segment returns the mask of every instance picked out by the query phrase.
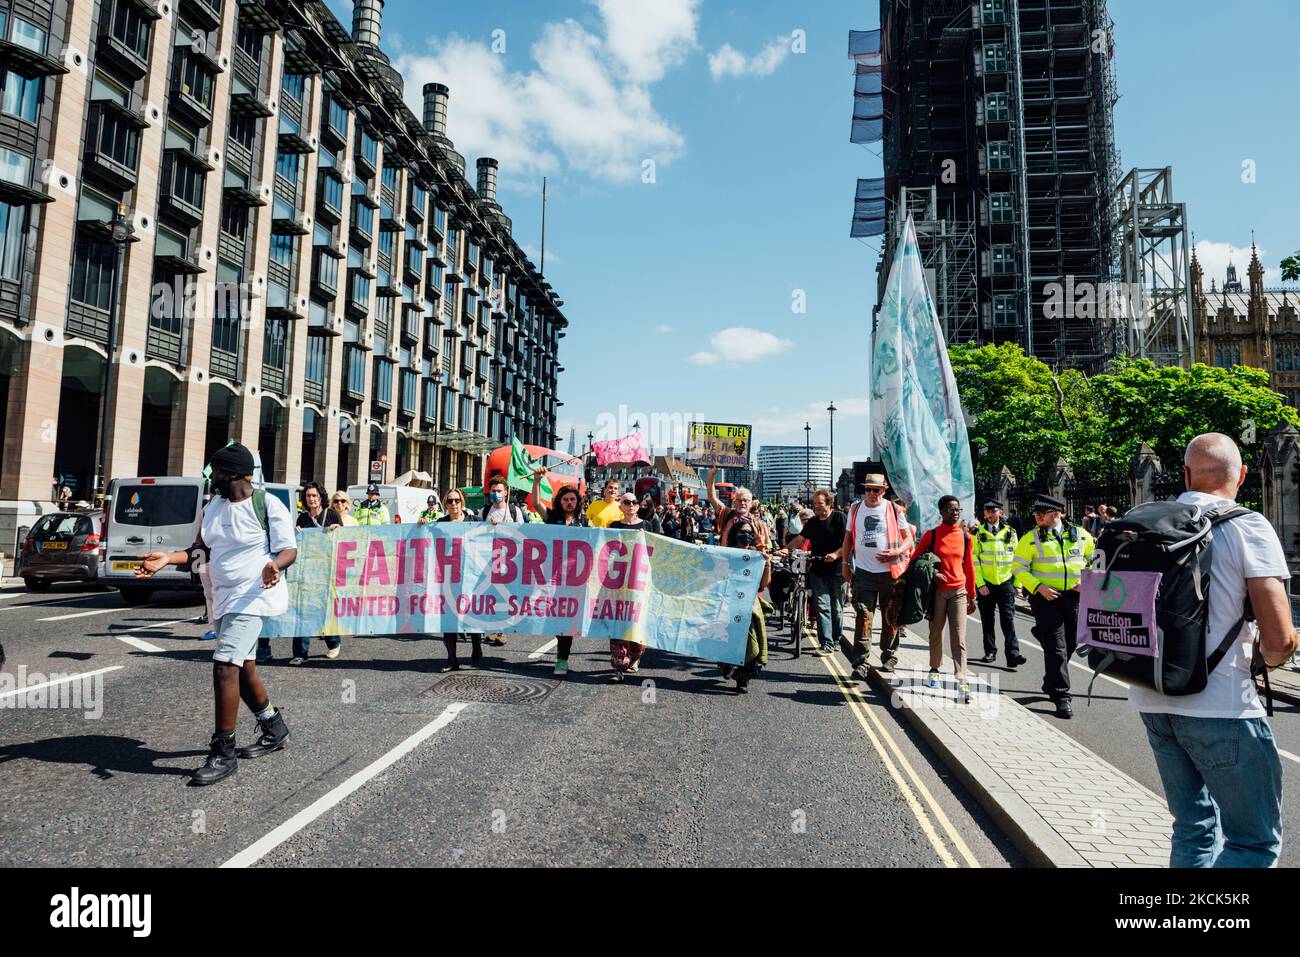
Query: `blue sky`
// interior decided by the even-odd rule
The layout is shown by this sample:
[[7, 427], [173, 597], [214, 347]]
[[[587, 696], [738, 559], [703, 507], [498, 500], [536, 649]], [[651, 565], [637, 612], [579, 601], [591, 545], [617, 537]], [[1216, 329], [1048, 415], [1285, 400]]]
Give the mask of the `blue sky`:
[[[848, 142], [853, 71], [846, 55], [847, 30], [877, 26], [878, 3], [768, 0], [562, 0], [452, 4], [389, 0], [383, 14], [383, 46], [407, 76], [407, 100], [419, 114], [420, 85], [434, 79], [450, 85], [449, 134], [471, 167], [480, 154], [501, 160], [501, 198], [521, 246], [535, 254], [539, 245], [541, 177], [548, 176], [547, 276], [564, 300], [571, 331], [561, 346], [561, 448], [574, 424], [580, 437], [626, 410], [667, 421], [686, 414], [755, 425], [756, 444], [802, 444], [804, 421], [812, 422], [814, 445], [827, 442], [827, 403], [836, 401], [836, 465], [862, 457], [867, 445], [865, 357], [870, 312], [875, 300], [876, 248], [847, 238], [855, 179], [880, 173], [875, 153]], [[1295, 113], [1300, 5], [1291, 0], [1254, 0], [1237, 13], [1212, 0], [1112, 0], [1121, 100], [1115, 117], [1124, 167], [1174, 165], [1176, 198], [1185, 202], [1210, 274], [1220, 276], [1230, 257], [1243, 268], [1252, 227], [1273, 279], [1279, 259], [1300, 245], [1300, 192], [1295, 181], [1300, 132]], [[330, 0], [337, 15], [350, 26], [350, 3]], [[1241, 181], [1245, 160], [1254, 160], [1255, 183]], [[646, 182], [645, 160], [654, 160], [653, 182]], [[802, 293], [807, 311], [791, 308]]]

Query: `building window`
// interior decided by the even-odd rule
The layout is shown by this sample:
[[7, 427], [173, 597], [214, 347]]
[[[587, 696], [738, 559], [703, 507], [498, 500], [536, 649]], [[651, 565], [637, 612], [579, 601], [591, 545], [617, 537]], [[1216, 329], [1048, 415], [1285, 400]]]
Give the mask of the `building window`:
[[995, 141], [987, 144], [988, 167], [990, 171], [1010, 171], [1012, 167], [1012, 159], [1011, 144], [1007, 141]]
[[276, 174], [293, 184], [297, 184], [300, 170], [299, 153], [277, 153], [276, 168]]
[[282, 371], [286, 368], [287, 348], [287, 334], [286, 321], [278, 319], [266, 319], [264, 326], [264, 338], [262, 362], [263, 366]]
[[324, 385], [328, 364], [328, 350], [329, 336], [308, 336], [305, 370], [305, 377], [307, 381]]
[[9, 40], [17, 45], [41, 54], [45, 54], [46, 40], [46, 32], [33, 24], [15, 15]]
[[40, 78], [28, 78], [12, 71], [7, 71], [4, 78], [3, 102], [0, 106], [4, 113], [34, 124], [38, 116], [41, 98], [42, 82]]
[[27, 208], [0, 202], [0, 278], [17, 281], [20, 277], [25, 244]]
[[385, 406], [391, 406], [392, 394], [393, 363], [384, 359], [376, 359], [374, 363], [374, 379], [372, 387], [372, 396], [375, 403]]
[[362, 309], [368, 310], [370, 305], [370, 288], [371, 280], [359, 273], [351, 274], [349, 296], [350, 302], [355, 306]]
[[137, 55], [139, 59], [147, 63], [149, 59], [151, 32], [151, 22], [145, 18], [138, 8], [126, 0], [117, 0], [114, 7], [111, 29], [111, 35]]
[[207, 109], [211, 109], [211, 100], [213, 88], [213, 78], [208, 69], [197, 57], [187, 50], [178, 58], [177, 73], [180, 91], [187, 95]]
[[410, 371], [402, 371], [401, 410], [412, 415], [418, 410], [418, 375]]
[[1005, 45], [1001, 43], [990, 43], [985, 46], [983, 51], [984, 57], [984, 65], [986, 72], [991, 73], [1005, 72], [1007, 68], [1007, 61]]
[[0, 148], [0, 179], [23, 186], [29, 186], [32, 161], [31, 157], [17, 151], [6, 148]]
[[101, 107], [98, 119], [98, 152], [122, 166], [134, 171], [137, 165], [139, 138], [139, 131], [128, 126], [116, 115]]
[[993, 322], [995, 327], [1018, 326], [1016, 295], [1012, 294], [998, 294], [993, 297]]
[[990, 193], [989, 201], [990, 219], [991, 223], [1011, 223], [1015, 221], [1015, 215], [1014, 202], [1012, 193]]
[[354, 345], [345, 346], [346, 385], [347, 391], [355, 395], [365, 395], [365, 351]]
[[314, 280], [328, 291], [332, 296], [337, 290], [338, 260], [332, 256], [326, 254], [318, 249], [315, 254], [315, 263]]
[[294, 255], [296, 237], [284, 234], [272, 234], [270, 248], [270, 261], [279, 264], [287, 269], [291, 267]]
[[254, 118], [246, 115], [236, 114], [232, 112], [227, 131], [228, 138], [236, 142], [247, 150], [251, 151], [254, 143], [256, 127]]
[[242, 242], [246, 240], [248, 224], [248, 208], [243, 206], [224, 204], [222, 209], [220, 228], [222, 232]]
[[385, 166], [382, 171], [381, 178], [381, 183], [382, 187], [395, 194], [397, 189], [398, 171], [397, 167]]
[[359, 199], [354, 197], [352, 203], [352, 225], [354, 230], [368, 241], [373, 233], [374, 209], [363, 203]]
[[282, 82], [282, 95], [300, 104], [303, 102], [305, 90], [305, 75], [298, 73], [285, 73]]
[[981, 9], [982, 23], [987, 25], [1002, 24], [1005, 20], [1005, 0], [982, 0]]
[[242, 269], [223, 262], [218, 265], [213, 316], [213, 349], [233, 355], [239, 354], [239, 335], [242, 317]]
[[378, 141], [373, 137], [363, 128], [359, 128], [359, 152], [364, 160], [373, 168], [377, 162], [378, 156]]
[[992, 275], [1009, 275], [1015, 273], [1015, 249], [1013, 244], [999, 244], [993, 246], [991, 251], [992, 269]]
[[1009, 118], [1009, 97], [1007, 93], [991, 93], [985, 96], [986, 114], [986, 121], [991, 122], [1007, 122]]
[[71, 300], [107, 312], [109, 308], [114, 269], [114, 248], [111, 242], [82, 230], [77, 237], [74, 249]]

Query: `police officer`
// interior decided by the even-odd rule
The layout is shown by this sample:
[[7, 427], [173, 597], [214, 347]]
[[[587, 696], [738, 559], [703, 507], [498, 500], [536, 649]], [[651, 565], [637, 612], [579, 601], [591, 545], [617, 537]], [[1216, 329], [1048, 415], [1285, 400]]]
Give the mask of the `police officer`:
[[974, 532], [973, 554], [977, 600], [983, 633], [984, 651], [983, 664], [996, 661], [995, 611], [1000, 621], [1008, 667], [1014, 669], [1027, 661], [1020, 653], [1014, 625], [1015, 609], [1014, 554], [1018, 539], [1013, 529], [1002, 520], [1001, 502], [990, 500], [983, 505], [983, 519]]
[[441, 518], [443, 513], [438, 506], [438, 499], [436, 495], [428, 495], [426, 503], [426, 509], [421, 512], [417, 519], [417, 524], [421, 525], [436, 522]]
[[380, 490], [377, 484], [370, 484], [367, 489], [367, 501], [358, 506], [355, 512], [357, 524], [361, 526], [386, 525], [392, 523], [388, 508], [380, 499]]
[[1056, 715], [1061, 718], [1072, 718], [1072, 704], [1068, 671], [1070, 659], [1075, 650], [1080, 578], [1094, 551], [1094, 540], [1083, 528], [1063, 520], [1064, 502], [1041, 494], [1032, 507], [1036, 527], [1022, 536], [1014, 552], [1015, 582], [1027, 590], [1035, 624], [1032, 632], [1044, 651], [1045, 669], [1043, 692], [1056, 704]]

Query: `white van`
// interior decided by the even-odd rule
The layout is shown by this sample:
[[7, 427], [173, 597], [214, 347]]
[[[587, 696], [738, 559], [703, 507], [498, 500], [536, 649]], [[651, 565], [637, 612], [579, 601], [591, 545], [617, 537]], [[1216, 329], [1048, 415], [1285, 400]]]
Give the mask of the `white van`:
[[[404, 485], [378, 484], [380, 499], [387, 507], [394, 523], [415, 523], [418, 519], [419, 514], [427, 508], [427, 500], [430, 495], [436, 495], [435, 490]], [[347, 494], [352, 503], [354, 516], [357, 508], [366, 503], [369, 483], [349, 486]]]
[[109, 483], [103, 532], [104, 556], [100, 582], [118, 588], [125, 602], [133, 605], [143, 603], [157, 590], [197, 587], [197, 579], [191, 572], [168, 566], [147, 580], [136, 579], [135, 574], [144, 555], [154, 551], [185, 551], [193, 544], [198, 535], [207, 480], [201, 477], [143, 477], [115, 479]]

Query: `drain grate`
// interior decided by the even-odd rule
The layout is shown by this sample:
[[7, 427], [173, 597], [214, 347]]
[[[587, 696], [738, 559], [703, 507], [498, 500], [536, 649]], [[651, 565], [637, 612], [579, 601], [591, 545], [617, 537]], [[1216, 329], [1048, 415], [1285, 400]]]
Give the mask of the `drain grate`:
[[541, 701], [555, 689], [557, 682], [533, 679], [516, 676], [493, 676], [477, 674], [459, 674], [453, 673], [420, 694], [422, 698], [434, 697], [451, 698], [466, 701], [499, 704], [533, 704]]

